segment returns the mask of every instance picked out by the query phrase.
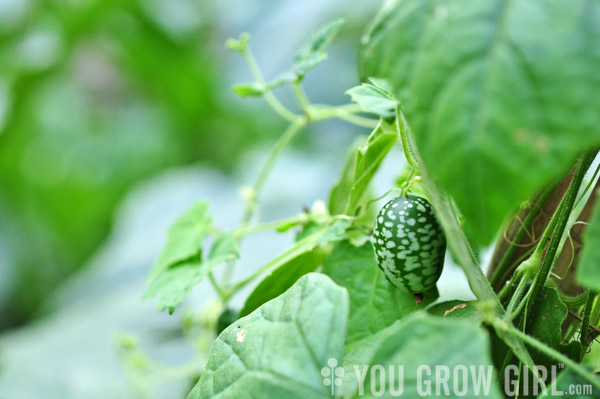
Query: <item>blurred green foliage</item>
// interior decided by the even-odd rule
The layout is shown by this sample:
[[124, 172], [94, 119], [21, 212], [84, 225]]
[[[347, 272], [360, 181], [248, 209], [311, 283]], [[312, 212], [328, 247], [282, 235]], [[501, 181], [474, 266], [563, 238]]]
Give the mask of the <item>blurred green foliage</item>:
[[170, 166], [201, 161], [227, 170], [242, 150], [258, 140], [277, 133], [271, 118], [260, 118], [253, 109], [229, 106], [234, 97], [227, 91], [222, 64], [223, 44], [211, 17], [215, 12], [213, 1], [105, 0], [72, 1], [68, 0], [40, 1], [7, 0], [0, 7], [0, 274], [6, 288], [0, 294], [0, 330], [26, 322], [39, 308], [44, 297], [55, 288], [57, 283], [81, 265], [107, 233], [115, 204], [132, 183]]

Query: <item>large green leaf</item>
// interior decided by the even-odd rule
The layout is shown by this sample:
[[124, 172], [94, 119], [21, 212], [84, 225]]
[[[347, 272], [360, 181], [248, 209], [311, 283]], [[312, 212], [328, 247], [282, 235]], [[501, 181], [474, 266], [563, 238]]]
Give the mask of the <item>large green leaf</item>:
[[207, 201], [201, 200], [196, 203], [177, 220], [169, 230], [167, 242], [150, 276], [151, 280], [164, 270], [173, 264], [195, 258], [199, 256], [201, 252], [201, 244], [212, 221], [212, 216], [209, 212], [210, 205]]
[[265, 304], [252, 313], [225, 329], [216, 340], [206, 367], [198, 383], [187, 399], [226, 398], [301, 399], [330, 397], [330, 392], [323, 382], [321, 371], [330, 358], [340, 359], [343, 354], [349, 303], [346, 291], [336, 285], [325, 275], [312, 273], [303, 277], [283, 295]]
[[318, 247], [313, 250], [302, 254], [294, 258], [283, 264], [262, 280], [260, 284], [256, 287], [246, 300], [245, 304], [240, 312], [240, 317], [248, 315], [264, 303], [282, 294], [296, 282], [299, 278], [308, 273], [316, 270], [322, 263], [326, 256], [326, 252]]
[[395, 329], [393, 326], [381, 330], [360, 340], [347, 344], [344, 351], [344, 357], [342, 365], [344, 369], [344, 375], [342, 381], [342, 386], [336, 391], [339, 397], [348, 398], [355, 397], [358, 392], [359, 385], [355, 371], [355, 366], [361, 367], [369, 364], [375, 352], [384, 340], [394, 333]]
[[217, 238], [211, 249], [209, 257], [205, 262], [199, 258], [191, 258], [179, 263], [176, 263], [163, 270], [152, 279], [145, 294], [146, 298], [153, 297], [157, 297], [157, 307], [160, 312], [167, 308], [171, 314], [177, 305], [183, 301], [191, 292], [212, 270], [216, 266], [222, 263], [233, 260], [239, 257], [239, 251], [233, 234], [227, 233]]
[[364, 36], [360, 53], [360, 73], [363, 80], [371, 76], [387, 79], [394, 87], [415, 137], [418, 149], [429, 171], [454, 198], [467, 220], [466, 225], [481, 243], [488, 243], [498, 231], [507, 214], [521, 201], [533, 194], [552, 178], [562, 175], [573, 162], [577, 153], [586, 147], [600, 143], [600, 53], [600, 2], [594, 0], [574, 2], [559, 0], [533, 1], [399, 0], [386, 2], [375, 20]]
[[323, 273], [327, 274], [338, 284], [347, 288], [350, 296], [350, 316], [346, 339], [349, 344], [369, 336], [387, 327], [403, 317], [419, 309], [424, 309], [427, 304], [433, 302], [437, 297], [437, 290], [424, 293], [424, 302], [420, 305], [416, 304], [413, 294], [398, 290], [391, 285], [377, 266], [372, 245], [369, 241], [360, 247], [355, 247], [348, 241], [342, 241], [336, 247], [323, 266]]
[[351, 215], [355, 210], [360, 200], [367, 189], [373, 177], [387, 154], [393, 147], [397, 141], [398, 135], [394, 126], [384, 121], [381, 122], [369, 136], [365, 144], [357, 148], [355, 154], [350, 156], [346, 163], [341, 177], [332, 190], [330, 197], [330, 202], [329, 206], [331, 214], [345, 213]]
[[[423, 397], [434, 398], [440, 397], [499, 398], [503, 397], [498, 389], [490, 357], [490, 347], [489, 338], [486, 332], [469, 321], [434, 317], [420, 312], [390, 327], [390, 331], [378, 343], [378, 347], [368, 362], [358, 367], [369, 365], [364, 384], [364, 397], [380, 396], [373, 394], [385, 390], [380, 397], [386, 398], [393, 397], [390, 388], [390, 365], [394, 371], [395, 387], [398, 383], [398, 366], [404, 366], [404, 392], [402, 397], [411, 398]], [[442, 379], [435, 376], [441, 365], [447, 367], [449, 372], [448, 392], [441, 383], [437, 393], [437, 383]], [[385, 379], [372, 378], [373, 365], [381, 365], [386, 370]], [[428, 367], [432, 374], [422, 371], [423, 380], [419, 385], [418, 374], [421, 367]], [[456, 369], [466, 367], [467, 384], [463, 386], [462, 377], [466, 373]], [[490, 383], [474, 384], [478, 377]], [[427, 380], [431, 382], [431, 392], [427, 392]], [[420, 393], [418, 389], [426, 389]], [[460, 394], [464, 388], [464, 395]], [[455, 381], [457, 374], [459, 378]]]
[[589, 226], [587, 226], [583, 235], [583, 247], [582, 254], [577, 267], [577, 279], [578, 283], [595, 291], [600, 293], [600, 206], [595, 206], [591, 218]]

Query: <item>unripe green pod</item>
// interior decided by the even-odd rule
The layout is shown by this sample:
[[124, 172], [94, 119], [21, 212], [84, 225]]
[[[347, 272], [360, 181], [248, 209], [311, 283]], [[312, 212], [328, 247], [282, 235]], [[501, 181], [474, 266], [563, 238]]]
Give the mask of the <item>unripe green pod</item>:
[[420, 294], [434, 287], [441, 274], [443, 267], [446, 244], [445, 236], [435, 216], [432, 206], [425, 198], [409, 195], [408, 196], [395, 198], [383, 206], [378, 215], [373, 234], [373, 242], [378, 265], [392, 285], [399, 289], [415, 294]]

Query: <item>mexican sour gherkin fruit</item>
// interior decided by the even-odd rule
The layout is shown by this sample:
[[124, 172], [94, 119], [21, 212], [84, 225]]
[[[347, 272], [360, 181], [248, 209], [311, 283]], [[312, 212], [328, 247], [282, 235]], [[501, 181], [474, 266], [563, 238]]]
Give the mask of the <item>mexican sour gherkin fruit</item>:
[[446, 243], [444, 234], [434, 214], [432, 206], [426, 199], [411, 195], [395, 198], [383, 206], [378, 215], [373, 234], [373, 241], [378, 265], [392, 285], [399, 289], [415, 294], [415, 299], [419, 302], [422, 293], [434, 287], [442, 272]]

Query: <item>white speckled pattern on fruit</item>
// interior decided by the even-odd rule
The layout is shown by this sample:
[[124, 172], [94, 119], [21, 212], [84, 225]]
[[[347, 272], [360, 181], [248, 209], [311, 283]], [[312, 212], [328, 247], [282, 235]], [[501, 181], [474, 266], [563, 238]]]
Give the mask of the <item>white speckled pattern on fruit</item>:
[[399, 197], [390, 201], [380, 210], [374, 230], [373, 243], [378, 264], [389, 281], [396, 287], [414, 293], [421, 293], [434, 287], [441, 273], [443, 266], [446, 243], [444, 234], [436, 219], [430, 203], [426, 199], [410, 195], [406, 197]]

